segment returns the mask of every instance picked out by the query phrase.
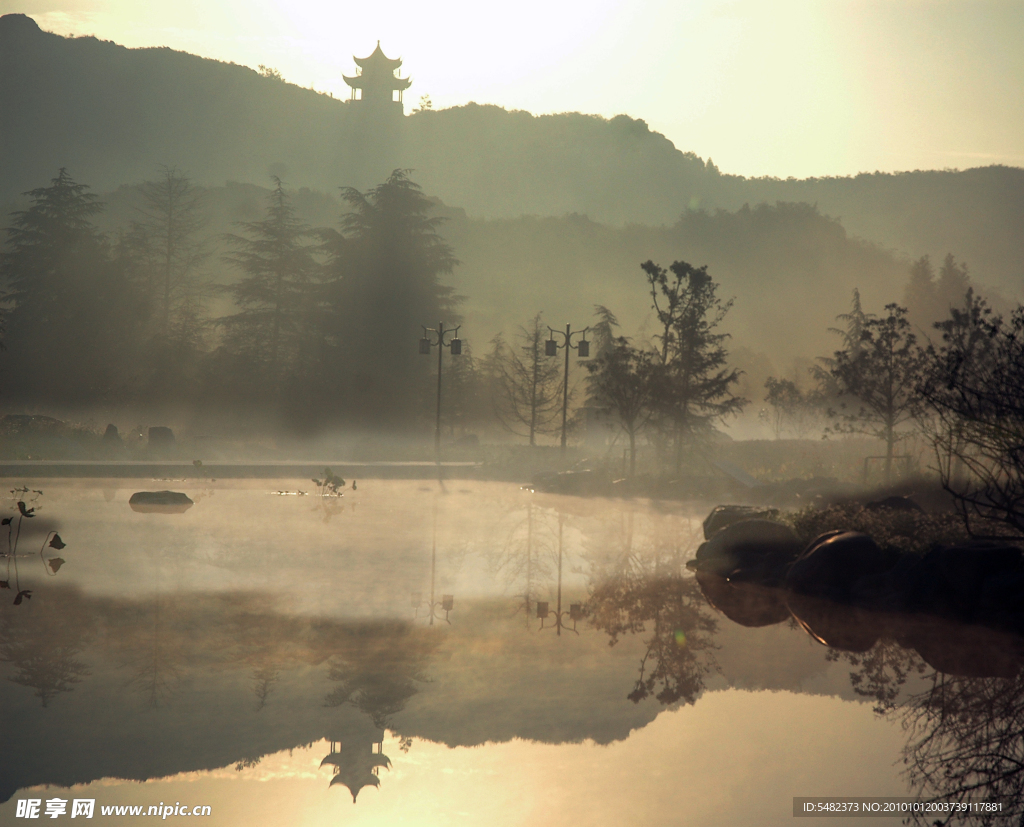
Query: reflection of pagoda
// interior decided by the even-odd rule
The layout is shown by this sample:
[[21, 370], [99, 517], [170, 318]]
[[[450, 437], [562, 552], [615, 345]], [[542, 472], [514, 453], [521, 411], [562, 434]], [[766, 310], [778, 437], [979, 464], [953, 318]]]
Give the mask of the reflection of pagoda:
[[352, 88], [352, 100], [358, 102], [364, 107], [387, 111], [394, 108], [400, 115], [403, 111], [402, 94], [411, 84], [411, 79], [396, 77], [395, 73], [402, 64], [402, 59], [391, 59], [385, 56], [378, 41], [377, 46], [371, 55], [365, 58], [352, 57], [361, 70], [353, 77], [343, 76], [344, 81]]
[[330, 782], [330, 787], [339, 784], [349, 788], [354, 804], [361, 789], [366, 786], [379, 787], [380, 781], [377, 774], [381, 766], [390, 769], [391, 763], [388, 757], [382, 754], [382, 741], [376, 742], [376, 753], [372, 741], [369, 750], [357, 748], [355, 740], [349, 740], [350, 745], [347, 751], [343, 750], [341, 741], [331, 740], [330, 745], [331, 753], [322, 760], [320, 767], [329, 764], [334, 766], [334, 776]]

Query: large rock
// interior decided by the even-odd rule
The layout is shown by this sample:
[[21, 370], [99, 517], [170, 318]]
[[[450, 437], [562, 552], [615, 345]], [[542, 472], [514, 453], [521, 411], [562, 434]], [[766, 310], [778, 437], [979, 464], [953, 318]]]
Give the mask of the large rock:
[[782, 581], [786, 568], [799, 554], [802, 544], [793, 529], [784, 524], [762, 519], [741, 520], [725, 527], [700, 546], [690, 567], [700, 571], [713, 573], [723, 577], [768, 585], [776, 585]]
[[848, 531], [832, 531], [817, 537], [790, 567], [785, 580], [786, 586], [797, 593], [845, 602], [851, 601], [858, 593], [863, 581], [876, 581], [892, 569], [899, 559], [899, 552], [880, 548], [868, 534]]
[[161, 449], [173, 448], [175, 445], [175, 438], [171, 428], [164, 426], [155, 426], [148, 429], [148, 444], [150, 448]]
[[129, 504], [133, 511], [144, 513], [182, 513], [190, 508], [195, 503], [184, 493], [164, 490], [156, 492], [136, 492], [129, 498]]
[[771, 519], [778, 516], [778, 510], [753, 506], [731, 505], [720, 505], [713, 509], [703, 522], [702, 526], [705, 540], [709, 540], [722, 529], [737, 522], [753, 519]]
[[964, 621], [997, 622], [1001, 619], [1012, 622], [1012, 618], [1020, 616], [1022, 599], [1024, 595], [1024, 570], [1020, 548], [1011, 545], [987, 542], [979, 542], [950, 546], [940, 546], [928, 552], [907, 571], [901, 583], [905, 607], [911, 611], [925, 612]]

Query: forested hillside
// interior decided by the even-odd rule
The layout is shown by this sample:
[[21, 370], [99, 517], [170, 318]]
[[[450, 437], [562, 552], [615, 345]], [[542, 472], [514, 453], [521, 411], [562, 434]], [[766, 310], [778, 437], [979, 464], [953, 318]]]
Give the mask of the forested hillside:
[[481, 219], [579, 214], [604, 224], [673, 225], [685, 210], [737, 210], [745, 204], [806, 201], [823, 215], [840, 218], [845, 231], [911, 258], [952, 252], [982, 280], [1013, 296], [1020, 292], [1024, 249], [1024, 170], [1001, 167], [803, 180], [749, 179], [720, 173], [712, 162], [682, 151], [635, 117], [602, 118], [574, 113], [543, 116], [473, 104], [440, 111], [415, 111], [389, 125], [364, 121], [355, 106], [247, 69], [166, 49], [129, 49], [93, 38], [64, 38], [43, 32], [25, 15], [6, 15], [0, 21], [0, 202], [13, 205], [21, 193], [51, 178], [61, 165], [100, 192], [149, 178], [161, 164], [184, 170], [201, 186], [221, 186], [227, 180], [266, 186], [270, 175], [279, 175], [290, 187], [332, 192], [340, 185], [368, 189], [398, 167], [411, 169], [426, 192]]

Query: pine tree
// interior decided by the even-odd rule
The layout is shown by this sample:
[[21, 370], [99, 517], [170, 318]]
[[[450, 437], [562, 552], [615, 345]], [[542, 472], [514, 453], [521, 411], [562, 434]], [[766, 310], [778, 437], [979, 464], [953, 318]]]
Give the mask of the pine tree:
[[461, 298], [440, 282], [443, 275], [450, 274], [457, 263], [451, 248], [437, 232], [444, 219], [430, 213], [436, 208], [404, 170], [395, 170], [384, 183], [364, 193], [350, 187], [342, 189], [342, 198], [351, 210], [342, 218], [339, 231], [323, 231], [324, 249], [328, 256], [329, 335], [334, 348], [330, 385], [343, 395], [351, 418], [366, 424], [401, 426], [410, 424], [419, 411], [428, 410], [430, 389], [428, 364], [417, 355], [416, 344], [424, 327], [435, 327], [440, 320], [450, 327], [459, 321], [454, 311]]
[[9, 398], [22, 398], [36, 403], [77, 404], [111, 400], [124, 389], [125, 368], [137, 346], [133, 298], [121, 270], [112, 259], [106, 238], [95, 228], [91, 219], [104, 209], [86, 185], [76, 183], [64, 167], [48, 186], [25, 193], [31, 200], [30, 208], [13, 213], [4, 250], [0, 255], [0, 278], [4, 287], [7, 358], [5, 383]]
[[280, 179], [275, 177], [266, 217], [259, 221], [239, 223], [246, 235], [231, 234], [224, 239], [237, 250], [225, 256], [225, 260], [242, 271], [244, 277], [228, 289], [240, 310], [218, 320], [225, 331], [225, 344], [229, 351], [240, 357], [251, 373], [250, 379], [274, 391], [281, 391], [284, 376], [295, 382], [309, 379], [314, 367], [322, 301], [319, 283], [323, 274], [314, 254], [314, 244], [305, 242], [313, 236], [311, 228], [299, 220]]

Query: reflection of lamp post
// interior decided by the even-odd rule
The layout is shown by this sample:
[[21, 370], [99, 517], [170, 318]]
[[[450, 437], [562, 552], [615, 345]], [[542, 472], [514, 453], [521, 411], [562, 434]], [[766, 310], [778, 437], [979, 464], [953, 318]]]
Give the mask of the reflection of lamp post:
[[[435, 500], [434, 508], [431, 573], [430, 601], [426, 604], [429, 611], [429, 625], [433, 626], [435, 617], [441, 620], [438, 610], [442, 610], [445, 614], [443, 619], [450, 625], [448, 614], [453, 608], [454, 599], [453, 595], [444, 594], [441, 601], [435, 601], [435, 576], [436, 568], [437, 504]], [[424, 605], [421, 592], [411, 592], [411, 604], [416, 610], [415, 616], [418, 617], [419, 608]]]
[[[571, 331], [569, 323], [564, 332], [555, 330], [549, 326], [550, 337], [545, 344], [545, 356], [556, 356], [558, 349], [565, 349], [565, 360], [563, 394], [563, 407], [561, 437], [561, 452], [564, 457], [566, 448], [567, 401], [568, 389], [569, 357], [570, 348], [577, 350], [581, 358], [589, 358], [589, 343], [585, 338], [588, 327], [581, 331]], [[571, 339], [573, 335], [583, 335], [583, 339], [575, 345], [572, 344]], [[565, 337], [564, 342], [559, 345], [554, 338], [555, 332]]]
[[[423, 327], [424, 334], [419, 343], [419, 353], [423, 355], [429, 355], [431, 347], [438, 347], [437, 396], [435, 436], [435, 455], [438, 463], [440, 459], [440, 443], [441, 435], [442, 355], [444, 347], [449, 347], [453, 356], [460, 355], [462, 342], [458, 337], [458, 331], [461, 326], [446, 330], [443, 322], [439, 322], [439, 327], [434, 329]], [[448, 343], [444, 341], [447, 334], [454, 334]]]
[[[570, 630], [577, 634], [576, 623], [583, 618], [583, 612], [581, 604], [571, 604], [568, 612], [562, 612], [561, 607], [562, 576], [563, 544], [562, 540], [563, 534], [563, 516], [559, 512], [558, 555], [557, 603], [554, 615], [555, 620], [553, 626], [556, 630], [556, 635], [560, 636], [562, 627], [569, 628], [563, 621], [563, 616], [568, 616], [573, 624]], [[551, 613], [549, 609], [549, 603], [537, 601], [537, 616], [541, 621], [540, 629], [544, 629], [544, 621]]]

